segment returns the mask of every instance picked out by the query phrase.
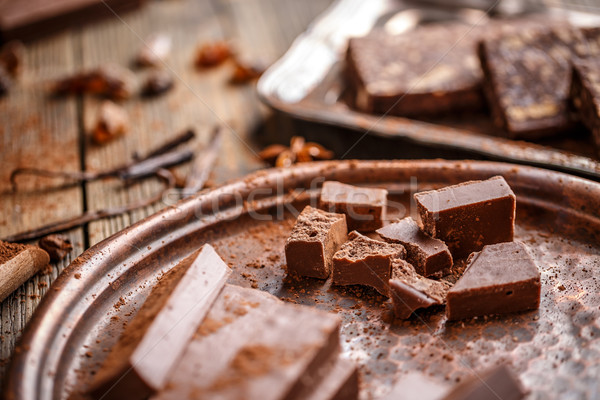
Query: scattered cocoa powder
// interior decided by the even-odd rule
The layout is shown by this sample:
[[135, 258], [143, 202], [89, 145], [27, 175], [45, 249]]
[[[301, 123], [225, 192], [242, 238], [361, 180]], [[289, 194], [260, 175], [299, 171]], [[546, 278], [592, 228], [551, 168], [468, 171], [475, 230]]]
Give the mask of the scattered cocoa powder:
[[27, 246], [19, 243], [12, 243], [8, 242], [0, 241], [0, 265], [8, 261], [27, 248]]

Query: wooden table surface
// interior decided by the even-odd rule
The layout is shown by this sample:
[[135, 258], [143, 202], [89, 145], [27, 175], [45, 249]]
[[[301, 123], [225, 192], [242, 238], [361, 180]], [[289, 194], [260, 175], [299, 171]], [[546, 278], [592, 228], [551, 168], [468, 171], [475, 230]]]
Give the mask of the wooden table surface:
[[[117, 166], [131, 160], [133, 152], [144, 154], [190, 126], [196, 129], [197, 137], [189, 146], [199, 150], [207, 141], [211, 128], [218, 123], [227, 126], [221, 151], [210, 181], [214, 185], [266, 166], [255, 157], [266, 137], [272, 138], [284, 130], [287, 137], [296, 127], [283, 117], [275, 116], [258, 101], [254, 84], [233, 86], [226, 83], [233, 69], [229, 64], [206, 71], [197, 70], [193, 63], [196, 48], [203, 42], [221, 38], [233, 40], [238, 48], [250, 56], [272, 60], [283, 54], [295, 37], [305, 29], [312, 19], [328, 6], [330, 0], [216, 0], [206, 1], [171, 0], [167, 1], [149, 1], [143, 9], [27, 44], [23, 74], [8, 95], [0, 99], [0, 238], [92, 210], [114, 206], [149, 197], [161, 187], [158, 181], [150, 179], [128, 187], [110, 180], [59, 188], [56, 180], [23, 178], [16, 193], [12, 192], [9, 180], [10, 172], [17, 167], [35, 167], [55, 170], [88, 171]], [[47, 94], [48, 83], [64, 75], [110, 62], [128, 67], [147, 35], [163, 31], [173, 38], [173, 51], [166, 64], [176, 78], [176, 88], [165, 96], [150, 100], [134, 97], [122, 103], [130, 115], [132, 127], [128, 135], [102, 146], [93, 145], [89, 139], [100, 100], [90, 97], [50, 98]], [[4, 375], [15, 343], [39, 302], [59, 273], [76, 257], [89, 247], [165, 206], [165, 201], [120, 216], [91, 223], [86, 226], [66, 232], [75, 248], [64, 260], [32, 278], [3, 302], [0, 308], [0, 378]], [[148, 72], [139, 69], [135, 74], [140, 82]], [[179, 170], [185, 174], [186, 166]]]

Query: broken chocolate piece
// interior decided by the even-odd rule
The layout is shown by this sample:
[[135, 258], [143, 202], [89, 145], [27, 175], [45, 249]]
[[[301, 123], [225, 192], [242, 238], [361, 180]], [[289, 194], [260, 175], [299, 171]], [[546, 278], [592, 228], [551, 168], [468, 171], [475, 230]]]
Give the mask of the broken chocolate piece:
[[357, 187], [333, 181], [328, 181], [323, 183], [321, 194], [319, 207], [327, 211], [346, 214], [348, 226], [348, 230], [368, 231], [372, 231], [382, 226], [382, 220], [384, 216], [387, 199], [387, 189]]
[[417, 274], [414, 267], [406, 261], [399, 259], [394, 259], [392, 265], [392, 279], [389, 280], [390, 292], [396, 318], [403, 319], [407, 319], [415, 310], [445, 304], [447, 293], [451, 286], [449, 282], [429, 279]]
[[340, 320], [338, 316], [311, 308], [283, 303], [268, 293], [227, 285], [204, 320], [173, 373], [167, 387], [153, 399], [179, 399], [197, 398], [287, 400], [300, 399], [299, 394], [312, 389], [307, 383], [314, 381], [314, 374], [337, 359], [339, 352], [339, 332]]
[[0, 68], [4, 68], [4, 70], [10, 74], [13, 78], [17, 76], [20, 72], [22, 68], [23, 61], [25, 50], [23, 43], [19, 41], [14, 40], [5, 44], [4, 44], [0, 50]]
[[540, 273], [532, 258], [523, 244], [519, 242], [510, 242], [485, 246], [481, 251], [473, 254], [469, 258], [467, 267], [463, 275], [448, 293], [447, 298], [447, 312], [448, 320], [456, 320], [492, 314], [502, 314], [535, 309], [539, 308], [541, 287], [540, 278]]
[[407, 252], [401, 244], [391, 244], [369, 238], [353, 230], [348, 236], [349, 241], [343, 244], [338, 252], [333, 257], [332, 284], [337, 285], [354, 285], [358, 284], [370, 286], [376, 289], [382, 295], [389, 297], [389, 281], [391, 277], [392, 261], [396, 258], [404, 258]]
[[67, 236], [59, 234], [51, 234], [40, 239], [38, 243], [41, 248], [46, 251], [49, 255], [51, 260], [54, 262], [60, 261], [65, 258], [68, 253], [72, 251], [73, 247], [70, 240]]
[[215, 41], [213, 42], [203, 44], [198, 50], [196, 58], [196, 66], [203, 68], [218, 66], [231, 57], [232, 53], [229, 44], [224, 41]]
[[483, 181], [472, 181], [446, 187], [441, 189], [417, 193], [414, 195], [417, 205], [420, 223], [424, 232], [433, 237], [444, 241], [455, 258], [467, 257], [471, 252], [481, 250], [485, 244], [513, 241], [516, 197], [502, 176], [497, 176]]
[[481, 373], [474, 375], [452, 388], [449, 393], [442, 398], [442, 400], [495, 400], [499, 399], [508, 400], [519, 400], [524, 398], [526, 393], [519, 379], [515, 376], [507, 365], [502, 365], [485, 370]]
[[400, 221], [384, 227], [377, 230], [377, 232], [384, 240], [395, 243], [399, 243], [403, 245], [407, 252], [407, 261], [413, 265], [419, 274], [426, 276], [441, 276], [449, 271], [453, 264], [452, 256], [445, 243], [438, 239], [432, 238], [421, 231], [417, 224], [410, 216]]
[[583, 124], [591, 131], [599, 152], [600, 152], [600, 73], [600, 56], [583, 60], [579, 60], [573, 61], [572, 78], [570, 93], [571, 102]]
[[307, 205], [299, 216], [289, 237], [286, 242], [285, 250], [288, 273], [304, 276], [324, 279], [328, 278], [331, 272], [333, 255], [346, 240], [347, 234], [346, 217], [342, 214], [329, 213]]
[[588, 37], [579, 29], [563, 25], [547, 31], [525, 31], [483, 41], [479, 46], [479, 55], [485, 76], [484, 83], [485, 93], [492, 110], [495, 123], [506, 130], [509, 138], [537, 138], [564, 131], [572, 124], [568, 114], [568, 99], [571, 69], [570, 64], [572, 58], [592, 56], [595, 48], [589, 43], [594, 39], [592, 34]]
[[184, 260], [162, 277], [132, 321], [127, 325], [117, 343], [111, 350], [94, 379], [88, 392], [93, 398], [112, 399], [143, 399], [164, 387], [171, 371], [175, 366], [186, 349], [187, 344], [208, 312], [212, 304], [222, 289], [230, 272], [229, 268], [221, 259], [211, 246], [206, 244], [200, 250]]
[[43, 250], [35, 246], [0, 241], [0, 302], [7, 298], [13, 292], [50, 262], [49, 255]]
[[116, 100], [120, 100], [128, 98], [132, 95], [135, 77], [131, 71], [125, 68], [113, 64], [109, 64], [87, 72], [79, 73], [61, 80], [56, 83], [53, 89], [53, 93], [57, 95], [78, 94], [88, 93], [107, 97]]
[[93, 141], [97, 144], [104, 144], [126, 133], [129, 129], [129, 118], [127, 113], [124, 108], [110, 101], [107, 100], [102, 103], [98, 112], [97, 121], [92, 136]]
[[136, 59], [136, 63], [141, 66], [155, 66], [159, 65], [164, 61], [171, 51], [172, 43], [171, 39], [168, 35], [162, 34], [155, 34], [148, 37], [139, 52]]
[[149, 74], [143, 86], [142, 90], [142, 94], [149, 97], [153, 96], [157, 96], [167, 92], [172, 89], [174, 85], [174, 81], [172, 77], [169, 72], [162, 70], [155, 70]]
[[325, 376], [322, 376], [312, 388], [312, 392], [302, 398], [306, 400], [357, 400], [359, 393], [359, 376], [357, 367], [354, 363], [344, 358], [338, 357], [333, 364], [333, 366], [327, 366], [325, 373], [324, 371]]

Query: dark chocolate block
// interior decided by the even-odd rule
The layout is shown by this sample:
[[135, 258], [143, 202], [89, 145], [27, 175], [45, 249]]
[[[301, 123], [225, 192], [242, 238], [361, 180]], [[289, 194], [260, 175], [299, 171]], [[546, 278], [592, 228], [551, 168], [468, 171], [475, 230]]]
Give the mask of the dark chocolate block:
[[444, 396], [442, 400], [495, 400], [499, 399], [508, 400], [519, 400], [524, 398], [526, 393], [519, 380], [506, 365], [501, 365], [486, 370], [469, 378], [452, 388], [449, 393]]
[[413, 266], [405, 261], [400, 259], [395, 259], [392, 264], [392, 278], [389, 282], [390, 290], [390, 295], [393, 304], [395, 316], [401, 319], [409, 318], [412, 313], [418, 309], [427, 308], [431, 306], [445, 304], [447, 293], [451, 286], [449, 282], [429, 279], [417, 274]]
[[347, 234], [346, 217], [342, 214], [329, 213], [312, 207], [306, 206], [298, 218], [290, 236], [286, 241], [285, 250], [288, 273], [304, 276], [325, 279], [330, 276], [333, 255], [346, 240]]
[[384, 240], [395, 243], [399, 243], [403, 245], [407, 252], [407, 261], [413, 265], [419, 274], [426, 276], [441, 276], [449, 271], [453, 264], [452, 256], [445, 243], [438, 239], [433, 238], [422, 232], [415, 221], [410, 216], [400, 221], [384, 227], [377, 230], [377, 232]]
[[600, 152], [600, 56], [583, 60], [577, 60], [573, 62], [572, 81], [570, 92], [570, 96], [571, 102], [583, 124], [591, 131], [598, 149]]
[[497, 176], [484, 181], [472, 181], [450, 186], [437, 190], [422, 192], [414, 195], [417, 205], [420, 223], [424, 232], [433, 237], [444, 241], [455, 258], [467, 257], [471, 252], [481, 250], [485, 244], [513, 241], [516, 200], [515, 195], [502, 176]]
[[485, 246], [480, 252], [472, 254], [468, 261], [468, 265], [463, 275], [448, 293], [447, 298], [447, 312], [448, 320], [456, 320], [492, 314], [503, 314], [539, 308], [541, 286], [538, 268], [522, 243], [518, 242], [509, 242]]
[[94, 379], [88, 392], [92, 398], [113, 399], [143, 399], [164, 387], [170, 374], [182, 355], [188, 343], [224, 286], [230, 270], [210, 245], [205, 244], [200, 251], [187, 258], [162, 277], [132, 321], [127, 326], [116, 344], [111, 350]]
[[384, 215], [387, 201], [387, 190], [383, 189], [359, 187], [349, 185], [333, 181], [328, 181], [323, 183], [320, 199], [320, 208], [330, 212], [342, 213], [346, 215], [349, 230], [368, 231], [372, 231], [382, 226], [382, 219]]
[[391, 277], [391, 271], [392, 261], [396, 258], [405, 258], [407, 252], [401, 244], [390, 244], [369, 238], [353, 230], [348, 236], [349, 241], [343, 244], [339, 251], [333, 256], [332, 284], [337, 285], [355, 285], [357, 284], [371, 286], [384, 296], [389, 296], [389, 288], [388, 284]]
[[270, 294], [256, 290], [227, 285], [200, 327], [174, 371], [166, 388], [152, 399], [192, 399], [197, 398], [286, 400], [299, 399], [299, 395], [314, 387], [307, 387], [307, 383], [315, 382], [315, 374], [325, 366], [332, 365], [339, 356], [339, 332], [340, 320], [338, 316], [311, 308], [283, 303]]
[[576, 28], [563, 26], [545, 31], [525, 31], [493, 39], [483, 40], [478, 51], [485, 77], [484, 88], [496, 124], [506, 130], [510, 138], [537, 138], [564, 131], [572, 124], [568, 112], [568, 99], [571, 70], [570, 63], [573, 58], [590, 56], [598, 51], [593, 43], [600, 31], [589, 30], [587, 34]]

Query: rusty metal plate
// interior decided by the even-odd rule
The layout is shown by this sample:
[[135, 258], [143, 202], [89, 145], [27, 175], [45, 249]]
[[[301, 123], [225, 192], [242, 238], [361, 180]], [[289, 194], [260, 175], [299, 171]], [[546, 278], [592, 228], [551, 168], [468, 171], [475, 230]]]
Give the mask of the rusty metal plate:
[[[407, 371], [423, 371], [435, 380], [453, 382], [483, 368], [505, 361], [511, 362], [533, 399], [588, 399], [600, 397], [600, 216], [600, 183], [542, 169], [490, 162], [427, 161], [345, 161], [302, 164], [288, 169], [265, 170], [178, 203], [118, 233], [86, 251], [65, 270], [42, 301], [21, 339], [8, 374], [5, 394], [8, 399], [42, 399], [61, 398], [86, 381], [97, 368], [123, 328], [143, 302], [157, 277], [204, 243], [211, 242], [234, 271], [229, 282], [270, 292], [284, 300], [338, 313], [342, 318], [341, 340], [344, 353], [359, 365], [362, 377], [361, 399], [372, 399], [388, 392], [396, 379]], [[473, 179], [482, 179], [502, 174], [517, 194], [517, 216], [516, 239], [527, 244], [542, 273], [542, 299], [539, 311], [446, 324], [443, 307], [420, 312], [407, 321], [392, 321], [391, 303], [368, 288], [355, 287], [343, 288], [330, 287], [329, 282], [312, 279], [290, 279], [285, 272], [284, 243], [294, 222], [295, 214], [319, 195], [319, 184], [328, 179], [389, 189], [390, 220], [416, 212], [410, 201], [414, 192]]]
[[[383, 115], [374, 115], [358, 111], [348, 106], [346, 87], [343, 75], [345, 53], [349, 37], [365, 35], [376, 26], [395, 33], [412, 29], [422, 23], [457, 20], [470, 24], [483, 24], [488, 17], [485, 12], [489, 7], [481, 9], [452, 7], [446, 2], [443, 7], [408, 1], [392, 0], [338, 0], [313, 22], [311, 26], [297, 38], [284, 56], [265, 72], [257, 86], [259, 96], [268, 106], [298, 119], [350, 129], [372, 136], [399, 140], [430, 149], [469, 154], [468, 158], [479, 157], [542, 167], [571, 173], [600, 181], [600, 163], [596, 149], [590, 135], [581, 127], [572, 129], [568, 135], [531, 142], [507, 139], [506, 133], [494, 126], [489, 116], [483, 112], [419, 120]], [[551, 6], [531, 10], [566, 17], [573, 25], [600, 26], [600, 14], [594, 14], [591, 8], [576, 7], [577, 3], [556, 2]], [[356, 138], [339, 133], [333, 143], [346, 140], [347, 145], [341, 149], [341, 153], [350, 151]], [[514, 6], [531, 4], [527, 2], [510, 2]], [[398, 153], [392, 157], [403, 158]]]

